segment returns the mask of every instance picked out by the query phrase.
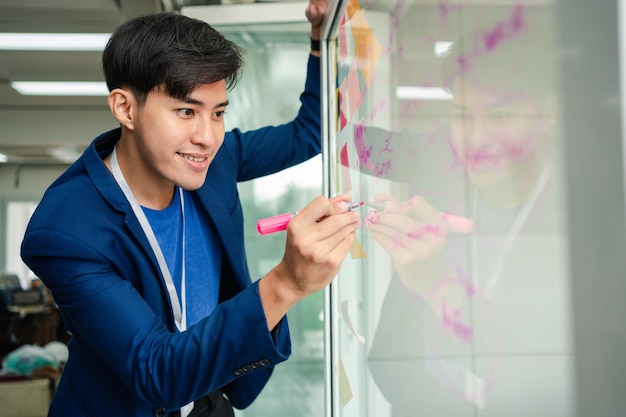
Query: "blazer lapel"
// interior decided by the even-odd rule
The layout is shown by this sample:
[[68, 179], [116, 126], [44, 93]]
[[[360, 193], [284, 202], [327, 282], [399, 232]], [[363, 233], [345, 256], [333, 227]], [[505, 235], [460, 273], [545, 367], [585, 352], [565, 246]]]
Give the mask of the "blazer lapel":
[[130, 204], [109, 170], [104, 163], [101, 155], [112, 151], [115, 144], [119, 139], [120, 129], [118, 128], [105, 133], [96, 138], [83, 155], [84, 161], [84, 166], [89, 176], [100, 193], [117, 211], [124, 214], [125, 218], [124, 222], [132, 235], [141, 245], [143, 251], [149, 258], [154, 268], [158, 272], [165, 289], [165, 284], [156, 257], [142, 228], [139, 222], [134, 214]]

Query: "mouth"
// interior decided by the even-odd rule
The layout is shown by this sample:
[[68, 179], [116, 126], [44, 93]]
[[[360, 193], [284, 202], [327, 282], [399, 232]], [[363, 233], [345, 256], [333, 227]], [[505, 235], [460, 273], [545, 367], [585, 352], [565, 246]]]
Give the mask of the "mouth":
[[206, 156], [195, 156], [190, 154], [178, 153], [176, 153], [180, 156], [185, 159], [189, 160], [189, 161], [198, 163], [206, 161], [209, 158]]
[[502, 161], [504, 155], [498, 154], [477, 153], [472, 155], [467, 155], [465, 159], [466, 165], [467, 165], [475, 169], [478, 169], [487, 167], [491, 167], [499, 165]]

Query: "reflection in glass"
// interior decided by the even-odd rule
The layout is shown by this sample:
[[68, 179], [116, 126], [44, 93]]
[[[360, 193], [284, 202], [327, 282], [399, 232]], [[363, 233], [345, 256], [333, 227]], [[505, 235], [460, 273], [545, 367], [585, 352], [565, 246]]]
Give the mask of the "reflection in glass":
[[560, 137], [558, 55], [552, 4], [504, 1], [493, 7], [467, 2], [387, 3], [376, 8], [352, 0], [343, 10], [336, 43], [337, 92], [336, 123], [332, 136], [337, 156], [337, 191], [352, 193], [355, 200], [368, 202], [362, 207], [363, 227], [359, 235], [360, 255], [346, 261], [334, 286], [336, 339], [334, 379], [339, 383], [334, 396], [341, 416], [512, 416], [573, 414], [573, 379], [567, 268], [564, 192], [561, 158], [564, 144]]

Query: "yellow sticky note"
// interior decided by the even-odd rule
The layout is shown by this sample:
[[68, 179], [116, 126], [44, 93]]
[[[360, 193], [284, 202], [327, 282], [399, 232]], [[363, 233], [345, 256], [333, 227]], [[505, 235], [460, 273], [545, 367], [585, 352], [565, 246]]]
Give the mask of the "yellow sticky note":
[[344, 406], [351, 400], [353, 396], [349, 381], [343, 365], [341, 361], [339, 361], [338, 370], [339, 388], [342, 406]]
[[350, 248], [350, 254], [353, 260], [354, 259], [361, 259], [366, 257], [366, 254], [363, 248], [358, 239], [359, 238], [355, 238]]

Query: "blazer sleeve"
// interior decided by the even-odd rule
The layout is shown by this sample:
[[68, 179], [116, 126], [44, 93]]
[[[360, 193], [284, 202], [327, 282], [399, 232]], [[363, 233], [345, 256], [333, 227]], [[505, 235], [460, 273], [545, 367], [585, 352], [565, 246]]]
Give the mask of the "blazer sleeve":
[[227, 136], [220, 152], [228, 152], [231, 158], [238, 164], [237, 175], [237, 182], [245, 181], [271, 174], [305, 161], [321, 152], [321, 136], [320, 59], [310, 54], [304, 92], [300, 96], [301, 105], [295, 119], [288, 123], [277, 126], [270, 126], [245, 132], [235, 129]]
[[[80, 377], [86, 386], [96, 372], [99, 378], [121, 381], [137, 398], [174, 409], [229, 384], [239, 378], [244, 378], [247, 383], [233, 386], [230, 397], [234, 406], [241, 408], [250, 404], [266, 381], [273, 366], [287, 359], [290, 353], [289, 336], [286, 331], [275, 341], [268, 330], [256, 284], [251, 285], [231, 299], [220, 304], [211, 315], [182, 333], [170, 331], [153, 309], [120, 270], [125, 263], [131, 264], [146, 258], [131, 242], [106, 242], [103, 233], [98, 239], [86, 230], [82, 237], [64, 232], [63, 225], [49, 226], [27, 230], [22, 246], [22, 255], [25, 262], [53, 293], [55, 301], [74, 336], [71, 349], [84, 369]], [[119, 258], [115, 265], [110, 260], [111, 252]], [[143, 267], [141, 273], [155, 275], [150, 269]], [[104, 256], [105, 248], [111, 251]]]

